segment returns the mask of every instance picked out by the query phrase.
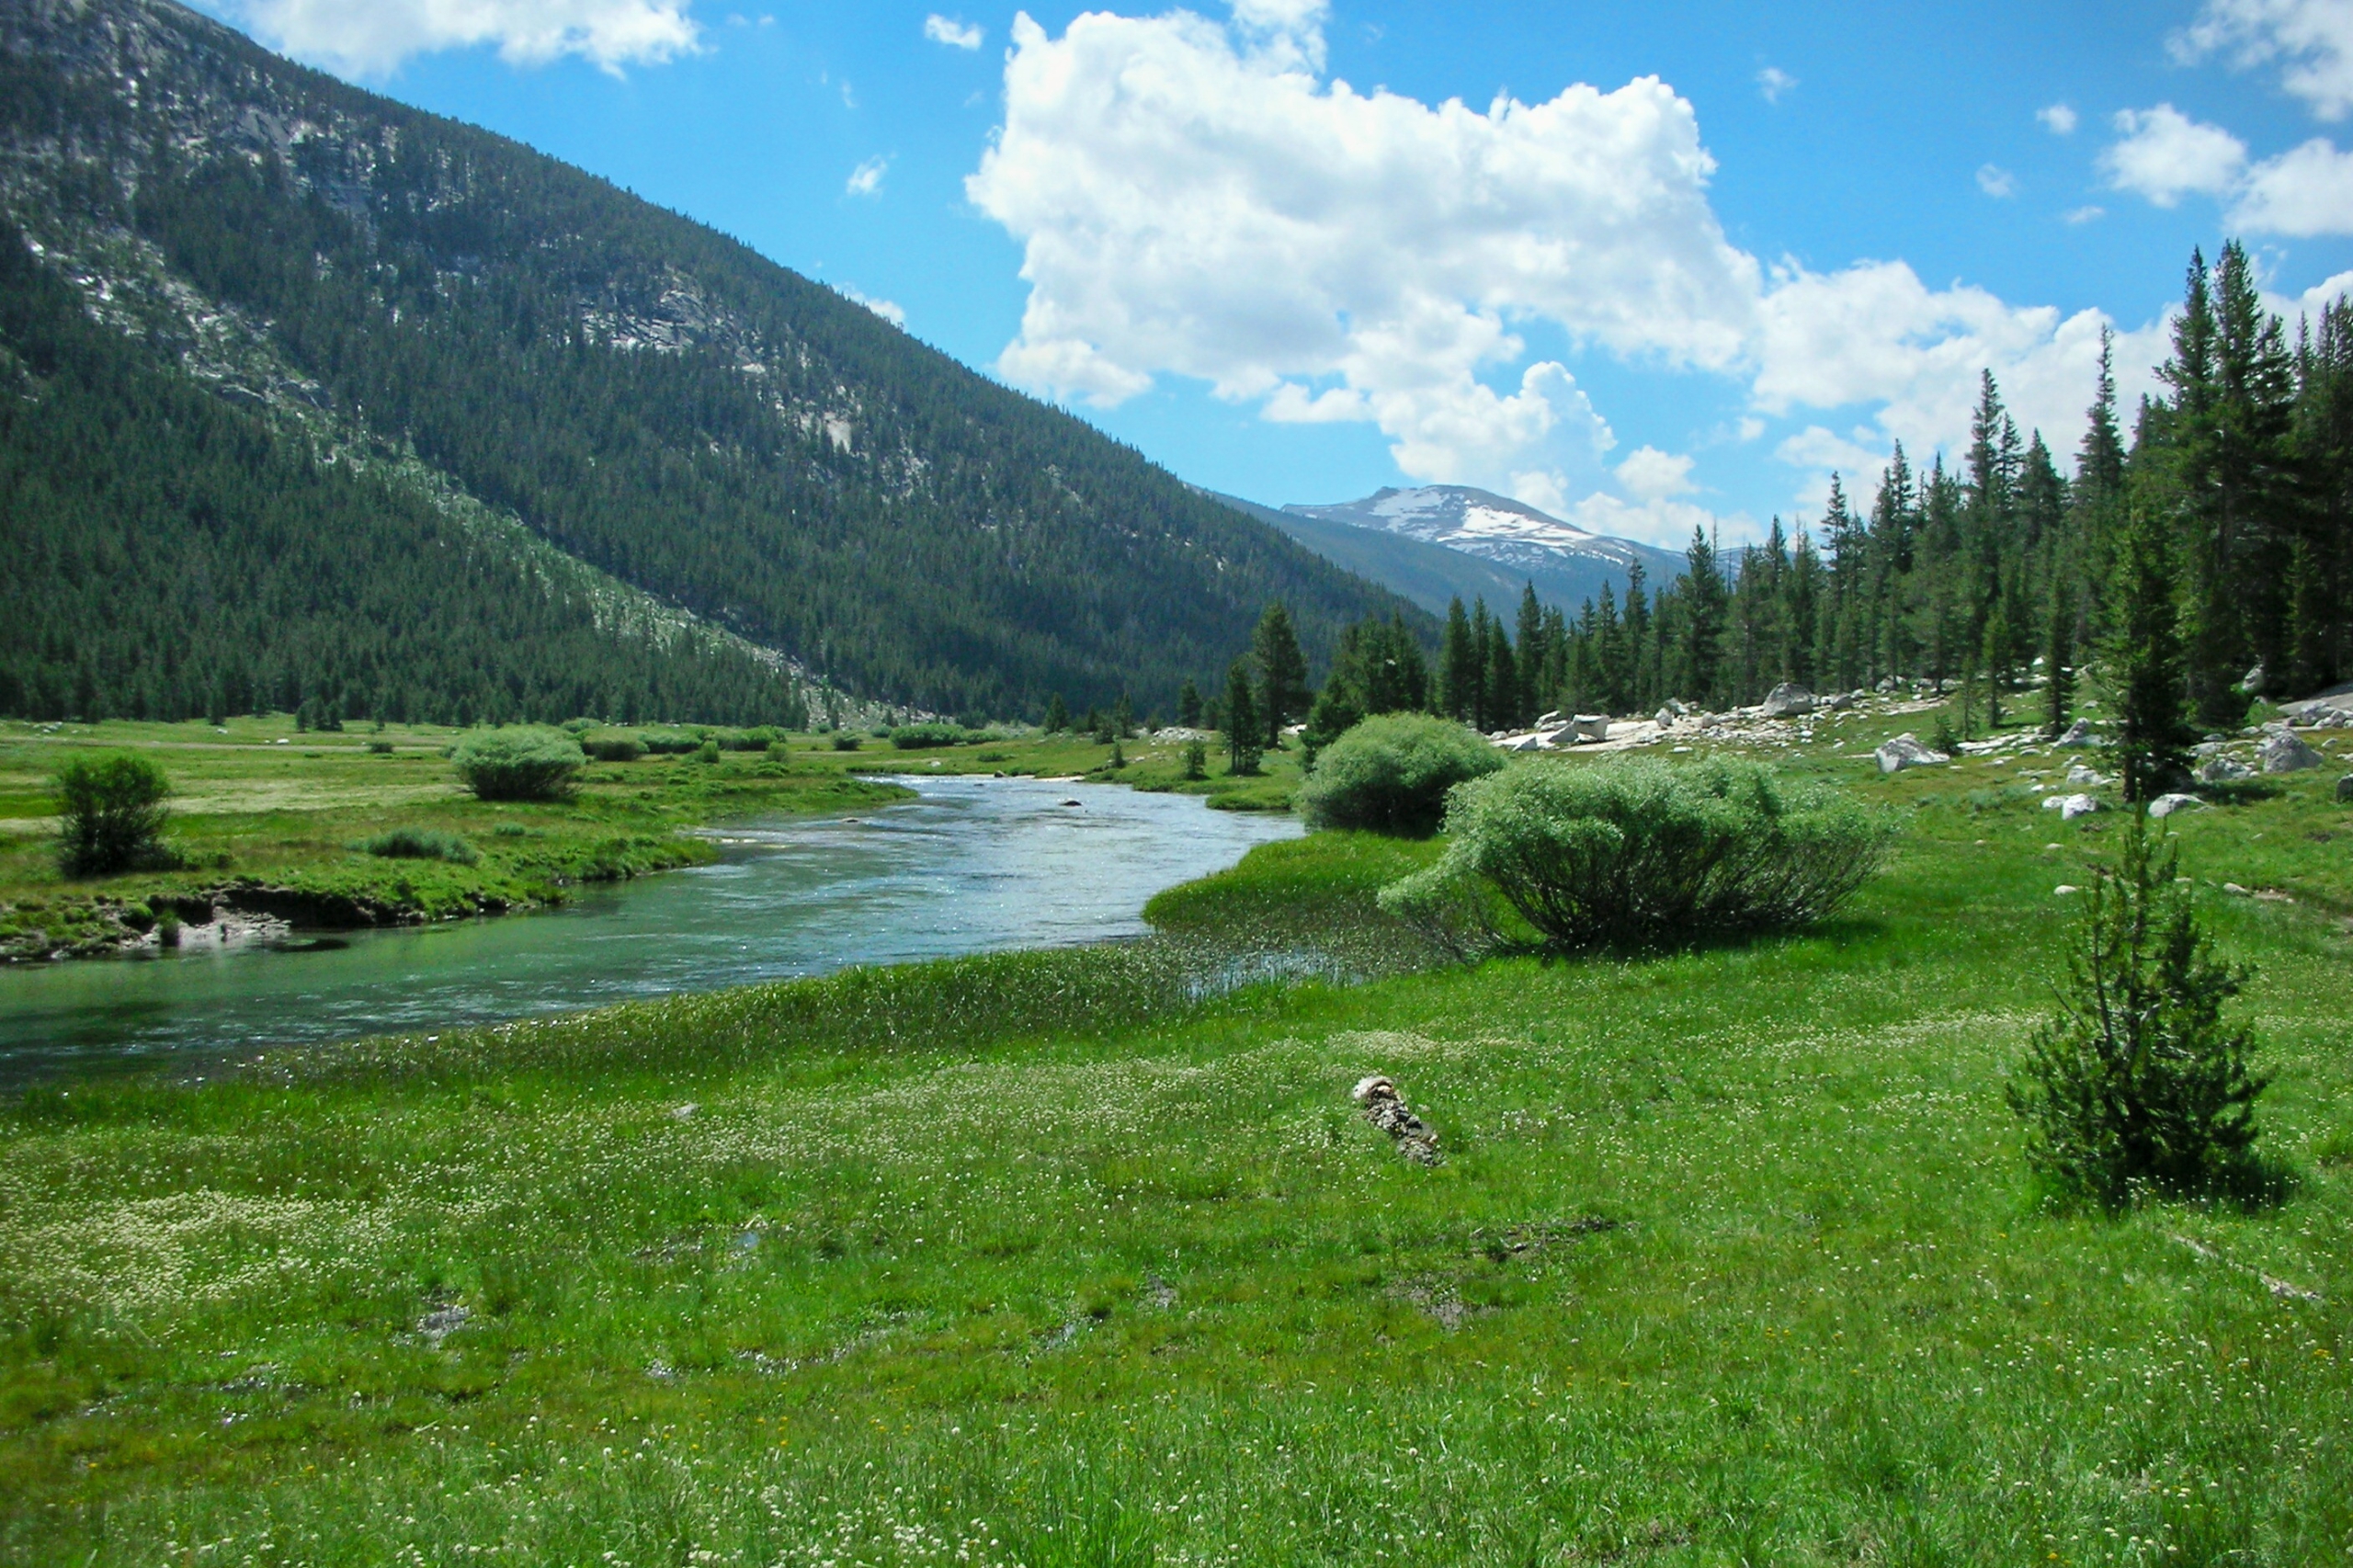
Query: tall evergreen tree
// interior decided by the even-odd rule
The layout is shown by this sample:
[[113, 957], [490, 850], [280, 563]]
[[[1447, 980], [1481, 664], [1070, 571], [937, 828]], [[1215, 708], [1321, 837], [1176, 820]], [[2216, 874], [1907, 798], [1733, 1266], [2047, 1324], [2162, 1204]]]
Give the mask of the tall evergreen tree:
[[1254, 697], [1251, 673], [1246, 661], [1237, 660], [1229, 667], [1224, 701], [1225, 734], [1232, 775], [1247, 776], [1257, 773], [1262, 751], [1262, 721]]
[[1279, 747], [1283, 729], [1295, 719], [1304, 717], [1311, 696], [1306, 663], [1288, 613], [1282, 603], [1268, 603], [1253, 635], [1251, 657], [1258, 674], [1258, 710], [1267, 747]]
[[2119, 699], [2117, 744], [2126, 801], [2137, 803], [2151, 800], [2186, 768], [2194, 734], [2184, 715], [2185, 664], [2178, 630], [2172, 537], [2164, 523], [2145, 509], [2137, 507], [2128, 519], [2121, 542], [2115, 627], [2106, 653]]

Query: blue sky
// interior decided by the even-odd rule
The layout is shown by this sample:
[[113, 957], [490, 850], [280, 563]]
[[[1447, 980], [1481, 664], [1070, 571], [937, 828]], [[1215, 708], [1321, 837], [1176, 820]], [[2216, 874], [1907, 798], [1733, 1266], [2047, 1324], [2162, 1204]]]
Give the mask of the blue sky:
[[1741, 539], [1770, 516], [1810, 513], [1834, 466], [1865, 487], [1896, 437], [1915, 453], [1961, 438], [1981, 365], [2064, 457], [2078, 440], [2100, 324], [2114, 324], [2127, 392], [2145, 386], [2192, 247], [2243, 235], [2284, 309], [2301, 309], [2352, 281], [2353, 0], [2165, 0], [2143, 5], [1410, 5], [1353, 0], [1079, 7], [868, 4], [858, 7], [689, 0], [206, 0], [260, 39], [405, 101], [504, 132], [740, 238], [775, 260], [894, 309], [920, 339], [1073, 409], [1191, 481], [1270, 503], [1348, 499], [1383, 484], [1459, 480], [1512, 493], [1590, 527], [1677, 545], [1698, 521]]

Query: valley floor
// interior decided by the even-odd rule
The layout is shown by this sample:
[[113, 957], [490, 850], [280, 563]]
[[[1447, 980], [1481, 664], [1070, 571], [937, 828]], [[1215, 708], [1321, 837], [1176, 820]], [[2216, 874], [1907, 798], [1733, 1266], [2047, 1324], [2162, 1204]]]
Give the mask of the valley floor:
[[[1838, 920], [1797, 937], [1660, 956], [1438, 966], [1381, 921], [1370, 895], [1432, 848], [1320, 834], [1157, 900], [1151, 942], [880, 971], [271, 1061], [198, 1088], [130, 1079], [33, 1090], [0, 1112], [0, 1558], [45, 1562], [983, 1563], [2323, 1563], [2353, 1548], [2353, 1060], [2347, 1035], [2353, 815], [2332, 798], [2336, 769], [2262, 781], [2168, 822], [2226, 952], [2259, 966], [2246, 999], [2266, 1046], [2266, 1143], [2299, 1173], [2293, 1198], [2265, 1213], [2155, 1205], [2114, 1221], [2048, 1216], [2029, 1206], [2003, 1075], [2044, 1012], [2086, 861], [2109, 850], [2120, 819], [2043, 812], [2015, 753], [1881, 778], [1853, 746], [1794, 758], [1908, 814], [1897, 860]], [[1348, 1103], [1350, 1085], [1378, 1071], [1439, 1131], [1440, 1165], [1408, 1163]], [[1216, 955], [1278, 953], [1348, 947], [1365, 983], [1240, 985]]]

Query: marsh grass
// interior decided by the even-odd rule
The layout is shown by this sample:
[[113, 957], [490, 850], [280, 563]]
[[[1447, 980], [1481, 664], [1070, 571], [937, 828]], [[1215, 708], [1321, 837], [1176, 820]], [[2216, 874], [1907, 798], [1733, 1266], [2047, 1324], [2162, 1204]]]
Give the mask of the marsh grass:
[[[2267, 1138], [2307, 1179], [2278, 1211], [2158, 1203], [2110, 1220], [2036, 1212], [2001, 1074], [2048, 1006], [2068, 881], [2113, 850], [2115, 824], [1967, 809], [1988, 769], [1853, 783], [1911, 821], [1891, 869], [1836, 918], [1805, 932], [1666, 954], [1406, 967], [1353, 985], [1259, 985], [1174, 1002], [1137, 945], [901, 970], [255, 1062], [227, 1080], [60, 1085], [0, 1115], [0, 1559], [48, 1562], [1108, 1563], [2296, 1563], [2342, 1562], [2353, 1537], [2346, 1301], [2353, 1299], [2353, 1069], [2342, 1051], [2343, 867], [2312, 853], [2346, 815], [2302, 778], [2271, 801], [2182, 822], [2183, 863], [2225, 955], [2260, 963], [2248, 997], [2268, 1044]], [[1436, 849], [1335, 835], [1256, 851], [1239, 871], [1162, 896], [1153, 915], [1172, 945], [1248, 926], [1252, 943], [1315, 946]], [[1442, 1165], [1410, 1165], [1347, 1103], [1351, 1082], [1384, 1071], [1440, 1134]], [[2294, 905], [2225, 897], [2221, 881], [2290, 888]]]

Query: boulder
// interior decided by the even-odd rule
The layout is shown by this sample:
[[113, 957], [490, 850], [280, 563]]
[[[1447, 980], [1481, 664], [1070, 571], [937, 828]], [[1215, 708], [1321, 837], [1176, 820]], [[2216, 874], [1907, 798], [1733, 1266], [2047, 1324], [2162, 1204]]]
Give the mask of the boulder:
[[1534, 727], [1540, 731], [1554, 729], [1562, 723], [1563, 716], [1558, 710], [1547, 711], [1537, 720]]
[[2165, 818], [2178, 811], [2202, 806], [2202, 802], [2194, 796], [2182, 793], [2167, 793], [2159, 797], [2149, 805], [2149, 814], [2154, 818]]
[[1608, 738], [1609, 721], [1606, 715], [1577, 714], [1572, 721], [1575, 741], [1581, 743], [1604, 741]]
[[1654, 722], [1661, 730], [1673, 726], [1676, 715], [1668, 707], [1661, 707], [1654, 716]]
[[1438, 1164], [1438, 1135], [1408, 1108], [1391, 1079], [1375, 1074], [1358, 1081], [1352, 1093], [1352, 1099], [1362, 1108], [1366, 1120], [1391, 1136], [1404, 1157], [1421, 1165], [1433, 1165]]
[[1812, 713], [1816, 704], [1814, 694], [1805, 687], [1790, 682], [1782, 682], [1771, 689], [1762, 705], [1762, 714], [1768, 718], [1779, 718]]
[[2099, 801], [2094, 796], [2084, 793], [2046, 796], [2041, 803], [2043, 810], [2056, 810], [2060, 812], [2063, 821], [2071, 821], [2076, 818], [2103, 809]]
[[2097, 738], [2094, 727], [2088, 719], [2078, 718], [2059, 736], [2054, 744], [2063, 747], [2080, 746], [2095, 744]]
[[2252, 696], [2261, 696], [2268, 693], [2269, 686], [2268, 673], [2264, 665], [2258, 662], [2246, 672], [2239, 685], [2245, 692]]
[[1512, 753], [1529, 753], [1546, 749], [1546, 739], [1535, 733], [1500, 736], [1494, 742], [1500, 748]]
[[2070, 767], [2066, 776], [2066, 782], [2072, 786], [2097, 787], [2110, 781], [2087, 766], [2077, 764]]
[[2269, 735], [2261, 748], [2262, 770], [2268, 775], [2298, 771], [2321, 766], [2323, 759], [2320, 754], [2300, 737], [2284, 731]]
[[2353, 774], [2340, 778], [2336, 789], [2336, 800], [2340, 803], [2353, 803]]
[[1884, 743], [1874, 752], [1875, 758], [1883, 774], [1893, 774], [1909, 767], [1946, 764], [1951, 760], [1948, 754], [1933, 750], [1920, 743], [1915, 734], [1907, 733]]
[[2200, 782], [2209, 784], [2231, 783], [2253, 777], [2253, 769], [2227, 756], [2218, 755], [2211, 756], [2197, 768], [2195, 775]]
[[1851, 710], [1856, 700], [1856, 695], [1849, 693], [1839, 693], [1828, 699], [1825, 705], [1831, 711], [1841, 711]]

